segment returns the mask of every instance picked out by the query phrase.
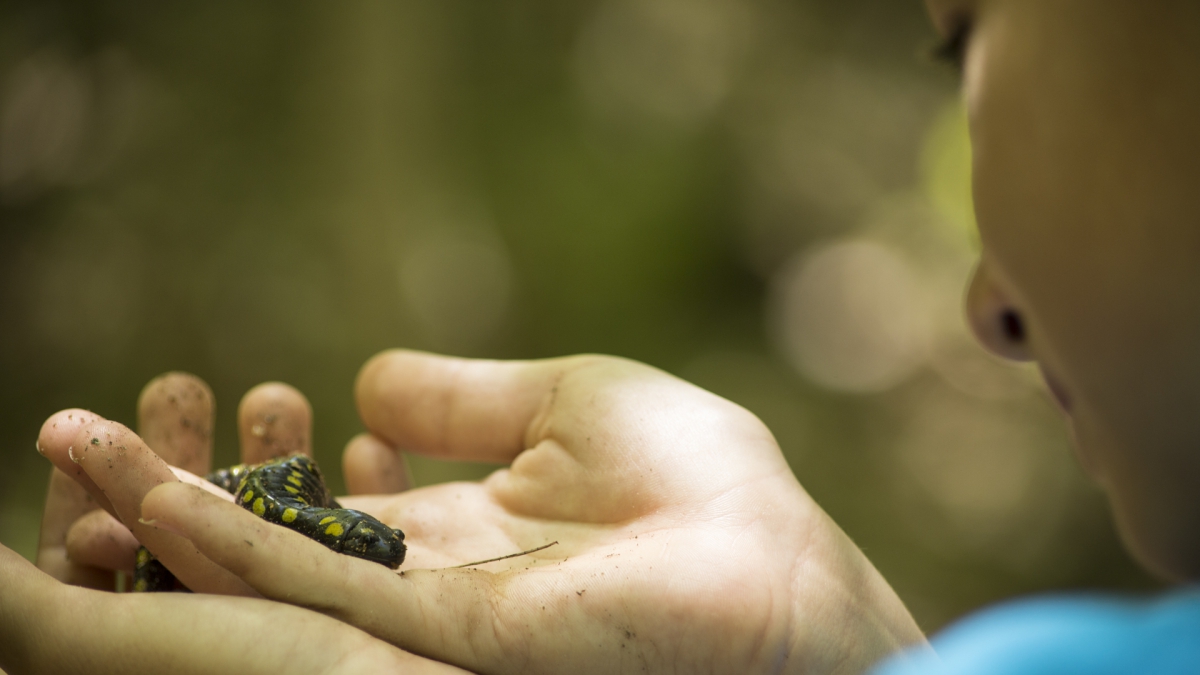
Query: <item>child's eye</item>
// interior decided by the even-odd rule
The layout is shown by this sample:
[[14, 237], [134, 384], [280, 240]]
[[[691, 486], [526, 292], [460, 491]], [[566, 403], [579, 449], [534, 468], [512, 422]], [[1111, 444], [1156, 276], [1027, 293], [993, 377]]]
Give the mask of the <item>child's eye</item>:
[[931, 55], [934, 59], [950, 64], [961, 72], [963, 65], [972, 27], [971, 22], [967, 17], [960, 17], [953, 22], [950, 30], [945, 38], [931, 50]]

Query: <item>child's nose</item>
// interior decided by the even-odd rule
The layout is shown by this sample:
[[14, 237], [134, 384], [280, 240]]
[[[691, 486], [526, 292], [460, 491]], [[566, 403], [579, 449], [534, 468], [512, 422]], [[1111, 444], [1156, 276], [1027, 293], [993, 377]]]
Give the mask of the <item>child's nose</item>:
[[1003, 358], [1019, 361], [1027, 361], [1033, 358], [1028, 346], [1028, 328], [1024, 314], [995, 284], [986, 261], [981, 261], [974, 272], [967, 294], [966, 303], [967, 318], [974, 334], [986, 349]]

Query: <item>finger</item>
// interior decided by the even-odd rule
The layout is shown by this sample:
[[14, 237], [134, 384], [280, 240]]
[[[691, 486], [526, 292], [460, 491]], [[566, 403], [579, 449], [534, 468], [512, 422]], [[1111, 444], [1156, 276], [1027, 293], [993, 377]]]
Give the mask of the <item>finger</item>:
[[98, 513], [112, 519], [107, 513], [99, 509], [96, 502], [84, 487], [58, 469], [52, 467], [46, 502], [41, 525], [36, 561], [37, 567], [56, 579], [65, 583], [103, 590], [114, 590], [115, 578], [111, 572], [87, 566], [83, 561], [70, 559], [66, 543], [69, 530], [77, 519], [89, 513]]
[[[200, 554], [190, 542], [139, 522], [141, 501], [145, 494], [158, 484], [178, 482], [170, 467], [135, 434], [119, 423], [98, 419], [79, 428], [73, 440], [56, 439], [60, 445], [66, 443], [72, 450], [76, 465], [82, 469], [111, 504], [114, 514], [184, 585], [194, 591], [238, 595], [255, 595], [244, 583]], [[61, 447], [53, 451], [57, 457], [66, 454]], [[48, 455], [52, 454], [51, 448], [46, 448]]]
[[138, 398], [138, 434], [142, 440], [170, 465], [180, 467], [194, 473], [203, 475], [210, 470], [212, 450], [212, 430], [215, 411], [214, 398], [208, 385], [196, 376], [179, 372], [170, 372], [156, 378], [146, 385]]
[[472, 669], [504, 656], [504, 648], [493, 631], [498, 624], [490, 613], [501, 599], [493, 585], [493, 574], [473, 569], [420, 570], [397, 573], [378, 564], [339, 554], [300, 534], [265, 521], [240, 508], [189, 486], [173, 484], [152, 489], [142, 504], [143, 518], [187, 537], [209, 557], [239, 576], [266, 597], [317, 610], [408, 650]]
[[402, 454], [371, 434], [360, 434], [352, 439], [347, 445], [342, 457], [344, 478], [349, 494], [392, 494], [410, 489], [413, 485], [411, 474]]
[[6, 581], [6, 593], [0, 597], [0, 667], [11, 672], [85, 672], [100, 675], [135, 672], [208, 673], [216, 672], [344, 675], [366, 672], [394, 672], [419, 675], [462, 674], [461, 670], [412, 655], [375, 640], [353, 627], [293, 606], [253, 599], [181, 594], [104, 594], [61, 586], [0, 545], [0, 577]]
[[527, 436], [538, 414], [552, 405], [557, 383], [567, 372], [588, 364], [588, 356], [526, 362], [508, 362], [461, 359], [403, 350], [392, 350], [377, 355], [364, 365], [355, 384], [358, 410], [368, 430], [394, 447], [402, 447], [412, 452], [464, 460], [506, 463], [527, 447]]
[[[133, 572], [136, 560], [136, 553], [141, 544], [125, 526], [105, 511], [97, 509], [78, 519], [67, 532], [65, 546], [67, 557], [73, 563], [106, 570]], [[113, 577], [109, 573], [110, 583]]]
[[[389, 444], [413, 452], [455, 459], [506, 463], [511, 467], [493, 473], [486, 482], [498, 502], [513, 512], [548, 519], [616, 523], [666, 507], [690, 508], [731, 487], [768, 475], [791, 473], [768, 429], [749, 412], [695, 386], [644, 365], [613, 357], [581, 356], [530, 362], [473, 361], [395, 350], [374, 357], [361, 370], [356, 387], [358, 408], [368, 430]], [[732, 446], [743, 448], [735, 457], [727, 450]], [[712, 473], [722, 476], [720, 481], [703, 479]]]
[[[46, 420], [39, 433], [37, 448], [60, 471], [82, 487], [96, 504], [116, 517], [116, 512], [105, 494], [78, 462], [78, 458], [82, 456], [82, 449], [75, 449], [74, 442], [81, 430], [102, 418], [88, 411], [77, 409], [68, 409], [56, 413]], [[54, 530], [64, 538], [68, 528], [81, 514], [64, 507], [64, 511], [54, 516]], [[62, 495], [69, 500], [63, 504], [78, 504], [68, 494]], [[51, 503], [48, 497], [47, 509]], [[52, 489], [57, 484], [52, 482]]]
[[238, 410], [238, 423], [242, 463], [257, 464], [278, 457], [283, 457], [298, 453], [312, 457], [311, 441], [312, 411], [307, 398], [295, 388], [280, 382], [268, 382], [254, 387], [242, 398]]

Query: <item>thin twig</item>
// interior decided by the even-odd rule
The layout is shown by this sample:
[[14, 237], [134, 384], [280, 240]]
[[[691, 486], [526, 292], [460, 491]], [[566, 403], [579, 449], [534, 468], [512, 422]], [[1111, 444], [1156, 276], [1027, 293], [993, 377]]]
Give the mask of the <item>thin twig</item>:
[[559, 543], [558, 541], [554, 541], [547, 544], [528, 550], [499, 557], [478, 561], [450, 567], [443, 569], [455, 569], [468, 567], [512, 558], [530, 554], [544, 550]]

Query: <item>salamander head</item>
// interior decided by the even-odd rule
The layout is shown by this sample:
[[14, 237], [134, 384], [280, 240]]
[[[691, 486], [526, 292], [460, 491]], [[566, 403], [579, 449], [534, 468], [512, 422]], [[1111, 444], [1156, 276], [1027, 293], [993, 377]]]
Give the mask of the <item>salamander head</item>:
[[345, 536], [342, 541], [342, 551], [361, 558], [382, 564], [392, 569], [397, 569], [404, 560], [406, 552], [403, 532], [388, 527], [376, 519], [370, 518], [359, 521]]

